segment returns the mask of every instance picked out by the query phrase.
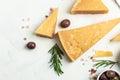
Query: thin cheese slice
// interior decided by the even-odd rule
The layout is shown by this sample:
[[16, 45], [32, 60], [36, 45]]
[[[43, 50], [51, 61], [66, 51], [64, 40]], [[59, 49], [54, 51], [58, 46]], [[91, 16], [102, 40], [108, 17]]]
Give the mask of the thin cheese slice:
[[103, 4], [102, 0], [77, 0], [75, 4], [73, 6], [71, 10], [71, 13], [76, 14], [82, 13], [89, 14], [96, 14], [107, 13], [108, 12], [108, 8]]
[[120, 41], [120, 34], [118, 34], [118, 35], [111, 39], [111, 41]]
[[113, 56], [112, 52], [110, 51], [97, 50], [95, 54], [94, 53], [93, 58], [97, 58], [104, 57], [109, 57]]
[[115, 19], [99, 23], [90, 25], [83, 27], [78, 28], [69, 30], [61, 31], [58, 32], [58, 36], [61, 44], [66, 53], [72, 62], [73, 61], [75, 60], [84, 53], [91, 47], [96, 43], [102, 38], [113, 28], [120, 22], [120, 18], [116, 18], [118, 19]]
[[41, 27], [38, 27], [38, 28], [35, 32], [36, 35], [42, 36], [50, 38], [53, 38], [54, 36], [55, 29], [56, 25], [58, 12], [58, 8], [56, 8], [50, 16], [39, 26]]

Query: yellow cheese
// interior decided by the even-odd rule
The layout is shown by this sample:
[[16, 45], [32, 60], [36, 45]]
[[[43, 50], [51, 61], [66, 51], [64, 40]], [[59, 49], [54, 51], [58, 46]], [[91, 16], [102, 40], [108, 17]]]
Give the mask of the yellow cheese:
[[109, 57], [113, 55], [111, 51], [107, 51], [97, 50], [95, 54], [94, 53], [93, 58], [105, 57]]
[[78, 28], [69, 30], [61, 31], [58, 32], [58, 36], [61, 44], [66, 53], [70, 59], [72, 61], [76, 60], [78, 57], [84, 53], [91, 47], [96, 43], [103, 37], [113, 28], [120, 22], [120, 18], [116, 18], [118, 19], [115, 19], [99, 23], [90, 25], [83, 27]]
[[77, 0], [75, 4], [73, 6], [71, 10], [71, 13], [76, 14], [80, 13], [91, 14], [96, 14], [107, 13], [108, 12], [108, 8], [105, 6], [101, 0]]
[[38, 27], [38, 28], [35, 32], [36, 35], [42, 36], [50, 38], [53, 38], [54, 36], [55, 29], [56, 25], [58, 12], [58, 8], [56, 8], [50, 16], [39, 26], [41, 27]]
[[118, 34], [118, 35], [111, 39], [111, 41], [120, 41], [120, 34]]

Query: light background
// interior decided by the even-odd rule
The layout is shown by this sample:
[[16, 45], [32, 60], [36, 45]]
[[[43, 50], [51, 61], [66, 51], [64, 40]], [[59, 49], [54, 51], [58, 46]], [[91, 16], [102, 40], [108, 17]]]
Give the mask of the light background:
[[[120, 10], [114, 2], [113, 0], [103, 0], [104, 4], [109, 8], [109, 13], [107, 14], [93, 14], [95, 15], [87, 14], [83, 14], [73, 15], [69, 13], [72, 6], [75, 2], [75, 0], [0, 0], [0, 36], [1, 34], [0, 41], [0, 80], [89, 80], [89, 72], [88, 70], [92, 68], [93, 63], [89, 60], [88, 56], [94, 54], [93, 50], [101, 49], [104, 50], [109, 50], [113, 51], [113, 57], [107, 59], [117, 60], [116, 59], [117, 55], [119, 55], [120, 47], [120, 42], [109, 42], [110, 39], [120, 32], [120, 25], [116, 26], [116, 28], [115, 28], [101, 40], [91, 48], [83, 55], [78, 59], [74, 62], [69, 62], [68, 58], [65, 56], [62, 61], [63, 65], [62, 68], [64, 72], [64, 74], [59, 77], [57, 76], [53, 70], [49, 68], [49, 64], [48, 64], [50, 57], [50, 53], [49, 55], [48, 50], [56, 43], [56, 39], [50, 39], [39, 37], [35, 35], [34, 34], [35, 29], [45, 20], [45, 15], [49, 15], [49, 9], [58, 7], [59, 8], [59, 12], [58, 21], [56, 27], [56, 32], [62, 30], [66, 30], [59, 26], [60, 21], [67, 18], [71, 20], [71, 26], [65, 29], [69, 29], [87, 25], [111, 19], [120, 17]], [[28, 50], [25, 46], [28, 41], [32, 41], [36, 42], [37, 46], [34, 50]], [[29, 26], [29, 28], [27, 29], [21, 29], [21, 26]], [[119, 71], [119, 67], [117, 65], [112, 68]], [[99, 72], [103, 70], [103, 69], [102, 68], [97, 71]], [[24, 37], [28, 38], [26, 39], [28, 40], [23, 40]], [[81, 61], [82, 57], [85, 61]], [[29, 21], [27, 20], [30, 19]]]

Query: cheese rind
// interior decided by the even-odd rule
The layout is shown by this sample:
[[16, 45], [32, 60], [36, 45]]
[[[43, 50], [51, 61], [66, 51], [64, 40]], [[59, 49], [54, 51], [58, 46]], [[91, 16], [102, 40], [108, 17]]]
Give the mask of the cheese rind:
[[120, 34], [116, 35], [113, 39], [112, 37], [111, 41], [120, 41]]
[[97, 50], [95, 54], [94, 53], [93, 58], [97, 58], [104, 57], [109, 57], [113, 56], [112, 52], [110, 51]]
[[80, 56], [84, 53], [91, 47], [96, 43], [102, 38], [113, 28], [120, 22], [120, 18], [116, 18], [118, 19], [115, 19], [99, 23], [90, 25], [87, 26], [74, 29], [62, 31], [59, 31], [58, 34], [59, 40], [63, 48], [70, 59], [72, 61], [74, 61]]
[[75, 4], [73, 6], [71, 10], [71, 13], [76, 14], [82, 13], [87, 14], [96, 14], [107, 13], [108, 12], [108, 8], [105, 6], [101, 0], [91, 0], [93, 1], [89, 0], [77, 0]]
[[39, 26], [35, 32], [36, 35], [42, 36], [50, 38], [53, 38], [54, 36], [55, 29], [56, 25], [58, 12], [58, 8], [56, 8], [50, 16]]

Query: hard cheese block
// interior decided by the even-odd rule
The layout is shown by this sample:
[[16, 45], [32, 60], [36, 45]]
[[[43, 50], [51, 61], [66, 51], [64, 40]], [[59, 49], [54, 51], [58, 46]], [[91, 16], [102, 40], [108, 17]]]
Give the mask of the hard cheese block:
[[112, 37], [111, 41], [120, 41], [120, 34], [116, 35], [113, 39]]
[[56, 25], [58, 12], [58, 8], [56, 8], [50, 16], [39, 26], [41, 27], [38, 27], [38, 28], [35, 32], [36, 35], [42, 36], [50, 38], [53, 38], [54, 36], [55, 29]]
[[66, 53], [72, 62], [73, 61], [77, 59], [77, 58], [85, 52], [92, 46], [97, 42], [103, 37], [113, 28], [120, 22], [120, 18], [116, 18], [118, 19], [115, 19], [99, 23], [90, 25], [83, 27], [78, 28], [69, 30], [61, 31], [58, 32], [58, 36], [61, 44]]
[[95, 54], [94, 53], [93, 58], [105, 57], [109, 57], [113, 55], [111, 51], [109, 51], [97, 50]]
[[77, 0], [75, 4], [73, 6], [71, 10], [71, 13], [76, 14], [80, 13], [91, 14], [96, 14], [107, 13], [108, 12], [108, 8], [105, 6], [101, 0]]

